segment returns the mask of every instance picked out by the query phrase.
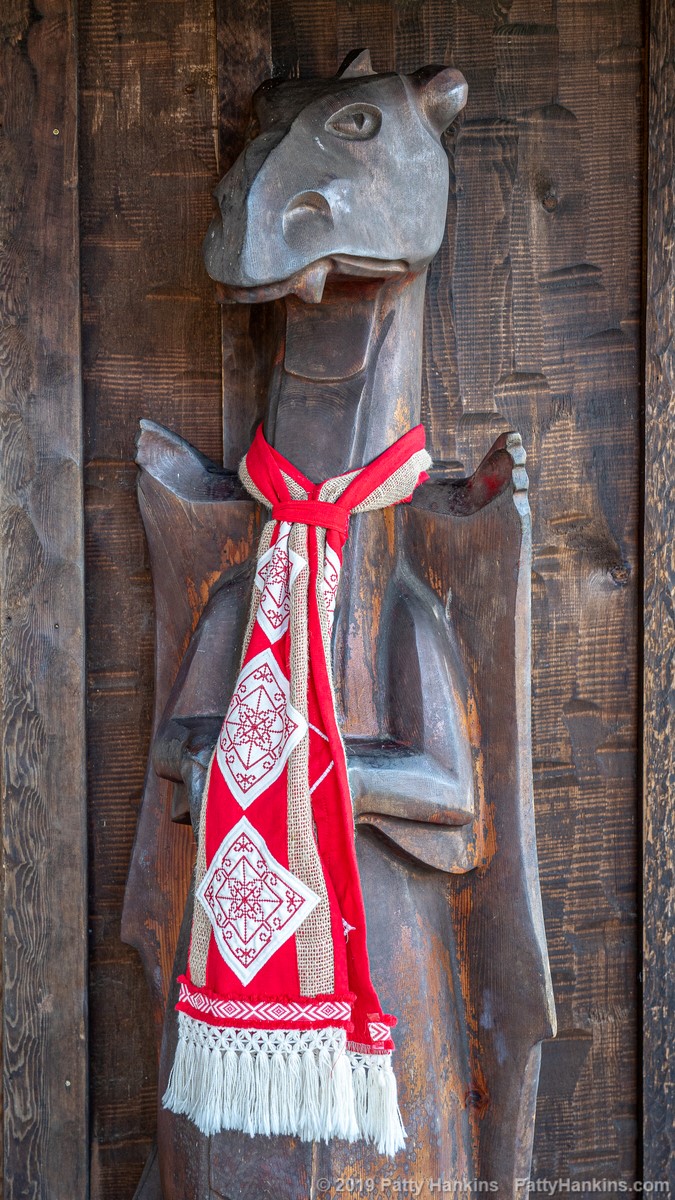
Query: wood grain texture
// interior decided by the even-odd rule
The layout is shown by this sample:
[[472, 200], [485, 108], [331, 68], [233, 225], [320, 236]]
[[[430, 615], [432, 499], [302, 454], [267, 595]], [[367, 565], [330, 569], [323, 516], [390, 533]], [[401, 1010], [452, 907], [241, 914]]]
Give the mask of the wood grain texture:
[[2, 144], [3, 186], [0, 213], [0, 522], [0, 588], [2, 707], [3, 940], [4, 1198], [86, 1200], [88, 1188], [86, 892], [87, 872], [84, 712], [84, 620], [76, 55], [75, 13], [69, 0], [51, 0], [36, 5], [6, 4], [0, 18], [0, 87], [4, 100]]
[[[269, 0], [216, 0], [218, 60], [218, 125], [219, 175], [224, 174], [234, 162], [244, 145], [253, 118], [251, 98], [257, 87], [272, 74], [271, 38], [271, 17]], [[273, 315], [271, 305], [253, 306], [228, 304], [221, 307], [222, 373], [223, 381], [223, 460], [225, 466], [235, 470], [249, 445], [255, 425], [262, 418], [269, 361], [266, 352], [269, 341], [266, 328]]]
[[671, 1190], [675, 1187], [675, 1080], [671, 1018], [675, 1009], [675, 964], [673, 858], [675, 839], [675, 723], [672, 668], [675, 652], [675, 558], [675, 507], [673, 503], [675, 404], [675, 153], [675, 32], [670, 5], [657, 0], [650, 7], [649, 114], [647, 245], [644, 580], [644, 803], [643, 986], [644, 1058], [643, 1100], [644, 1178], [669, 1179]]
[[[91, 1193], [94, 1200], [132, 1197], [152, 1144], [156, 1117], [156, 1044], [148, 989], [138, 954], [120, 938], [123, 898], [143, 788], [152, 717], [154, 619], [147, 551], [136, 496], [135, 444], [140, 417], [152, 414], [218, 458], [222, 446], [220, 311], [200, 263], [200, 242], [211, 215], [211, 191], [217, 179], [216, 31], [211, 3], [199, 0], [176, 4], [82, 0], [80, 7], [81, 212], [86, 486], [89, 788], [91, 987]], [[179, 888], [188, 884], [192, 851], [184, 829], [168, 825], [163, 849]]]

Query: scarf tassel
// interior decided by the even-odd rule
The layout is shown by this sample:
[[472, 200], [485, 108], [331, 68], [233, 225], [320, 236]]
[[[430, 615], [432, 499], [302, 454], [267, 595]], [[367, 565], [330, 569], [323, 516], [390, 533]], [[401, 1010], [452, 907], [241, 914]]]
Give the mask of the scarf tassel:
[[[404, 1146], [405, 1134], [397, 1101], [396, 1083], [389, 1056], [352, 1053], [339, 1044], [339, 1031], [311, 1030], [280, 1049], [278, 1035], [259, 1030], [249, 1031], [244, 1046], [223, 1045], [222, 1031], [214, 1029], [198, 1034], [186, 1024], [191, 1019], [179, 1014], [180, 1030], [177, 1048], [163, 1103], [165, 1108], [190, 1118], [206, 1137], [224, 1130], [238, 1130], [254, 1135], [292, 1135], [304, 1141], [327, 1141], [336, 1136], [352, 1142], [360, 1138], [377, 1146], [379, 1153], [391, 1156]], [[328, 1046], [325, 1034], [331, 1035]]]

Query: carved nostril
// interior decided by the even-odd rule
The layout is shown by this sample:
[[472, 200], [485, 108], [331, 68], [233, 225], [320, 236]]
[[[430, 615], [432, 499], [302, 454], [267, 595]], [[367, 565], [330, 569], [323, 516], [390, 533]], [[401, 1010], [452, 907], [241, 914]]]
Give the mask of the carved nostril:
[[295, 196], [287, 205], [283, 213], [282, 222], [283, 235], [289, 245], [298, 246], [313, 229], [315, 233], [319, 229], [326, 231], [333, 228], [333, 215], [329, 202], [323, 194], [313, 191], [306, 191]]

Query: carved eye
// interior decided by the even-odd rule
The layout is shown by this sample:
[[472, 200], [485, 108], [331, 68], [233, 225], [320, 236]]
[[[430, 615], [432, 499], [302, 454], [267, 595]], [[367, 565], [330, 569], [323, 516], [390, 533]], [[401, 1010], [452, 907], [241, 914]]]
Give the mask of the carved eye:
[[373, 138], [380, 130], [383, 115], [375, 105], [357, 103], [345, 106], [332, 115], [325, 123], [326, 130], [339, 137], [350, 140], [367, 140]]

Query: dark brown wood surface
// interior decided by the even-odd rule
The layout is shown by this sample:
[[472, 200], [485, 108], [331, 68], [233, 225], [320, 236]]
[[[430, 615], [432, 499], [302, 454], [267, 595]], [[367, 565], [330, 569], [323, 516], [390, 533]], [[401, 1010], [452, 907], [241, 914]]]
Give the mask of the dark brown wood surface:
[[4, 1092], [3, 1197], [36, 1200], [86, 1200], [88, 1168], [87, 1055], [86, 796], [84, 725], [84, 613], [76, 59], [74, 11], [70, 0], [39, 0], [35, 6], [6, 2], [0, 17], [0, 93], [2, 97], [0, 236], [0, 553], [2, 811], [4, 919], [2, 1028]]
[[[122, 903], [143, 784], [153, 705], [153, 603], [146, 546], [136, 499], [135, 443], [141, 416], [162, 420], [216, 458], [221, 456], [220, 310], [200, 264], [200, 242], [211, 213], [210, 190], [216, 178], [216, 32], [211, 4], [197, 0], [174, 4], [114, 3], [108, 0], [79, 5], [81, 207], [87, 571], [89, 794], [90, 879], [91, 1155], [91, 1196], [132, 1197], [152, 1143], [155, 1121], [157, 1057], [149, 994], [139, 958], [120, 938]], [[187, 887], [191, 858], [189, 831], [167, 823], [163, 851], [169, 869]], [[169, 918], [157, 937], [173, 932]]]
[[[349, 49], [369, 43], [376, 68], [409, 70], [427, 61], [452, 61], [466, 74], [471, 94], [464, 122], [450, 138], [449, 236], [430, 273], [423, 399], [435, 457], [472, 469], [502, 427], [519, 427], [529, 452], [534, 521], [533, 736], [540, 869], [561, 1036], [544, 1049], [533, 1174], [579, 1178], [632, 1176], [637, 1142], [637, 717], [637, 592], [641, 167], [641, 4], [581, 0], [396, 4], [382, 0], [220, 2], [216, 14], [206, 1], [79, 0], [80, 236], [82, 243], [90, 850], [91, 1196], [96, 1200], [131, 1198], [154, 1135], [156, 1058], [148, 990], [137, 956], [120, 941], [120, 915], [150, 734], [153, 606], [132, 461], [139, 417], [161, 420], [212, 456], [234, 466], [260, 406], [265, 311], [220, 314], [198, 254], [211, 214], [210, 189], [241, 148], [246, 126], [245, 98], [268, 72], [330, 73]], [[82, 991], [51, 978], [54, 941], [42, 942], [49, 912], [76, 914], [74, 878], [84, 868], [78, 833], [82, 739], [65, 737], [77, 711], [78, 612], [77, 445], [69, 443], [77, 355], [76, 258], [71, 31], [56, 0], [27, 18], [25, 5], [6, 6], [1, 22], [8, 70], [2, 294], [4, 491], [13, 528], [12, 588], [4, 596], [4, 670], [20, 697], [19, 737], [4, 766], [23, 754], [34, 777], [6, 772], [6, 904], [19, 894], [30, 928], [7, 924], [5, 981], [24, 1013], [4, 1026], [12, 1085], [6, 1142], [35, 1179], [59, 1144], [59, 1165], [83, 1163], [67, 1140], [84, 1122], [82, 1065], [67, 1089], [49, 1039], [82, 1009]], [[59, 712], [61, 757], [49, 759], [49, 809], [41, 809], [44, 762], [30, 751], [37, 724]], [[190, 871], [189, 829], [174, 831], [175, 870]], [[59, 662], [68, 688], [47, 694], [40, 664]], [[57, 1102], [72, 1106], [73, 1127], [48, 1126]], [[42, 850], [63, 840], [71, 850], [56, 871]], [[656, 275], [652, 293], [664, 314], [669, 283]], [[39, 949], [40, 965], [16, 953], [19, 940]], [[665, 621], [656, 609], [652, 651], [657, 657]], [[653, 61], [667, 77], [665, 31]], [[82, 938], [72, 937], [66, 951], [82, 959]], [[7, 1162], [5, 1194], [20, 1192]], [[663, 90], [655, 93], [656, 113], [669, 113]], [[83, 1195], [79, 1180], [52, 1194]], [[655, 509], [667, 480], [655, 473]], [[41, 506], [40, 491], [49, 483], [51, 512]]]
[[673, 855], [675, 843], [675, 722], [672, 666], [675, 653], [675, 560], [675, 506], [673, 502], [675, 405], [675, 263], [673, 256], [675, 233], [675, 33], [671, 6], [658, 0], [650, 8], [649, 114], [647, 242], [644, 584], [644, 760], [643, 1018], [644, 1022], [643, 1099], [644, 1178], [669, 1180], [671, 1189], [675, 1188], [675, 1132], [673, 1126], [673, 1099], [675, 1084], [672, 1026], [675, 1009], [675, 967]]

